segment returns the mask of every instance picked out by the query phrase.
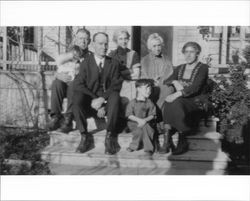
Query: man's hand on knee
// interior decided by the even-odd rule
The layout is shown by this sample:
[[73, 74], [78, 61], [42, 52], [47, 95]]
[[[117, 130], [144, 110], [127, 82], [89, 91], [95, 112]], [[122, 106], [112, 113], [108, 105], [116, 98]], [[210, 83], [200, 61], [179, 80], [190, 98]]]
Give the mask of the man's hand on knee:
[[91, 103], [91, 107], [96, 110], [100, 109], [105, 101], [106, 100], [102, 97], [98, 97], [100, 98], [93, 99]]

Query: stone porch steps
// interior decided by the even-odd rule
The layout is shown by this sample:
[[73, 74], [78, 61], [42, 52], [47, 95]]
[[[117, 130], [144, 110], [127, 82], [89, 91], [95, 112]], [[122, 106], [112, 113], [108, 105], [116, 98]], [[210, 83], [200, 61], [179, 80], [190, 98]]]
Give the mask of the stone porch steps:
[[[51, 138], [50, 145], [43, 150], [42, 155], [43, 159], [51, 163], [52, 169], [59, 174], [85, 174], [149, 174], [150, 170], [156, 174], [174, 174], [178, 175], [193, 174], [223, 174], [227, 166], [228, 158], [226, 154], [221, 151], [221, 146], [220, 141], [221, 135], [215, 131], [215, 126], [214, 121], [209, 121], [209, 127], [202, 126], [201, 124], [199, 132], [188, 137], [190, 149], [187, 153], [176, 156], [171, 155], [171, 153], [162, 155], [156, 153], [151, 157], [145, 157], [143, 150], [130, 153], [126, 151], [126, 148], [129, 144], [132, 137], [131, 133], [121, 133], [118, 138], [122, 149], [116, 155], [110, 156], [104, 154], [104, 148], [105, 130], [94, 132], [95, 148], [83, 154], [75, 153], [75, 150], [80, 140], [80, 135], [78, 131], [74, 131], [67, 135], [59, 132], [51, 132], [50, 134]], [[160, 138], [160, 142], [162, 145], [163, 137], [161, 134]], [[173, 138], [176, 144], [178, 139], [174, 136]], [[70, 173], [70, 167], [72, 167], [72, 172]], [[63, 167], [65, 167], [65, 172], [63, 171]]]
[[88, 166], [72, 165], [68, 165], [56, 164], [52, 163], [49, 165], [52, 172], [52, 174], [59, 175], [219, 175], [228, 174], [223, 170], [212, 170], [211, 172], [211, 167], [204, 163], [196, 162], [192, 162], [192, 164], [189, 164], [189, 169], [185, 168], [186, 164], [187, 165], [185, 161], [183, 162], [179, 161], [179, 166], [183, 168], [177, 168], [175, 164], [174, 164], [169, 168], [148, 168], [142, 167], [138, 168], [124, 167], [110, 167], [100, 166], [92, 167]]
[[[219, 133], [215, 132], [215, 127], [214, 122], [210, 121], [209, 126], [210, 127], [206, 127], [203, 125], [201, 125], [198, 132], [193, 135], [187, 137], [189, 142], [189, 146], [190, 150], [202, 150], [215, 151], [219, 149], [221, 145], [220, 142], [221, 135]], [[56, 131], [54, 131], [49, 133], [50, 135], [50, 146], [54, 146], [58, 145], [68, 147], [73, 147], [76, 149], [80, 141], [80, 133], [77, 131], [73, 131], [68, 134], [61, 133]], [[105, 130], [100, 130], [102, 131], [92, 131], [93, 134], [96, 147], [105, 145], [104, 144], [105, 136]], [[128, 147], [132, 139], [132, 134], [130, 133], [121, 133], [118, 138], [119, 144], [123, 147]], [[173, 140], [175, 144], [177, 143], [178, 139], [177, 135], [173, 135]], [[163, 142], [163, 135], [159, 135], [159, 140], [162, 145]]]
[[[42, 155], [44, 160], [54, 163], [61, 164], [80, 165], [97, 167], [95, 166], [116, 167], [134, 167], [138, 168], [142, 167], [153, 168], [169, 168], [173, 165], [173, 161], [184, 161], [188, 162], [192, 161], [203, 163], [209, 163], [212, 169], [224, 169], [227, 163], [227, 156], [221, 150], [215, 151], [189, 151], [186, 153], [181, 155], [175, 156], [168, 154], [160, 155], [162, 154], [155, 154], [151, 157], [145, 157], [142, 150], [131, 153], [127, 152], [123, 147], [120, 152], [113, 156], [105, 155], [103, 146], [96, 147], [88, 152], [81, 154], [75, 153], [75, 148], [73, 147], [58, 146], [48, 147], [43, 151]], [[188, 167], [190, 163], [186, 163], [184, 167]], [[178, 162], [174, 163], [178, 167]]]

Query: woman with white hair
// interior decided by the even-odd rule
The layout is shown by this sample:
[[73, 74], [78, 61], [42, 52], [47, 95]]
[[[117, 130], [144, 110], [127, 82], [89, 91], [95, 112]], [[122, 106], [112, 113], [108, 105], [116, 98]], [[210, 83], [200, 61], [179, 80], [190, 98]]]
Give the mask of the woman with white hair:
[[148, 36], [147, 45], [149, 52], [149, 54], [142, 58], [141, 63], [141, 77], [146, 78], [152, 79], [156, 82], [157, 87], [154, 88], [154, 92], [152, 94], [153, 101], [157, 102], [157, 106], [161, 107], [164, 100], [166, 96], [172, 92], [172, 90], [165, 85], [164, 87], [163, 82], [163, 81], [170, 77], [170, 76], [173, 72], [173, 69], [171, 61], [168, 58], [162, 51], [164, 44], [163, 38], [157, 33], [154, 33]]
[[122, 101], [125, 106], [130, 100], [134, 99], [136, 94], [135, 85], [135, 80], [139, 79], [140, 73], [140, 60], [138, 55], [136, 51], [132, 50], [127, 47], [130, 39], [130, 36], [129, 32], [125, 29], [120, 29], [116, 30], [113, 36], [113, 40], [117, 45], [117, 49], [114, 50], [110, 52], [109, 56], [117, 60], [120, 64], [120, 72], [123, 79], [122, 89], [121, 90], [120, 95], [122, 98], [123, 96]]

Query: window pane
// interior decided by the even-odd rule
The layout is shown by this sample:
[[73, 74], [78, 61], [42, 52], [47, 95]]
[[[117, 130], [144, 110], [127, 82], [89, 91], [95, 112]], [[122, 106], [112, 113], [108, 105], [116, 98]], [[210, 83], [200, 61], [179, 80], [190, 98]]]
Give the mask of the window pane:
[[25, 48], [29, 48], [33, 49], [34, 47], [34, 27], [24, 27], [24, 44]]
[[248, 27], [245, 27], [245, 36], [246, 38], [250, 38], [250, 26], [246, 26]]
[[239, 37], [240, 35], [240, 26], [230, 26], [229, 29], [229, 36], [232, 37]]

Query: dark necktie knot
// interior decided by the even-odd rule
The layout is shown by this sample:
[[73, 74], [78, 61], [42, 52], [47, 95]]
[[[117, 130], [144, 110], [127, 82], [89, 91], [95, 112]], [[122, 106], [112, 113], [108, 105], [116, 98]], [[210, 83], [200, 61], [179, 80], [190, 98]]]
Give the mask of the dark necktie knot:
[[99, 70], [101, 73], [102, 69], [102, 62], [100, 62], [99, 65]]

